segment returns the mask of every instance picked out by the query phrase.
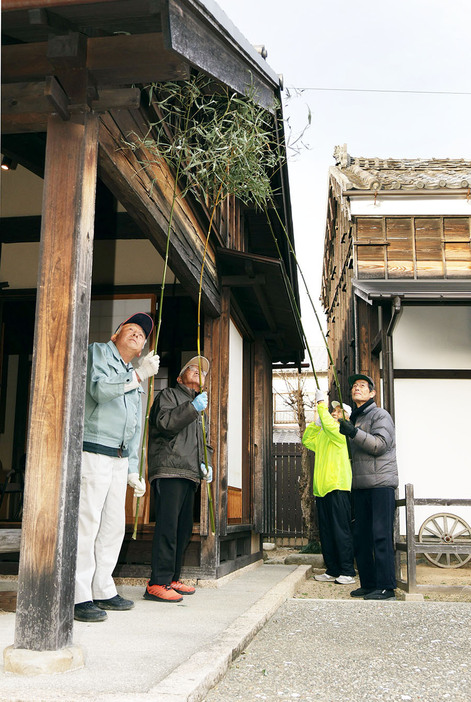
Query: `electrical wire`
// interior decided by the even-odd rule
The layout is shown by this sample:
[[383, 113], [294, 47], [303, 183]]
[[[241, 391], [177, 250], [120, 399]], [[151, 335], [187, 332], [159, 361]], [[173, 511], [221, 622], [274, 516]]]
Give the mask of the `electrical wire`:
[[471, 92], [447, 91], [429, 91], [407, 90], [377, 89], [334, 88], [322, 87], [304, 87], [286, 86], [286, 89], [298, 92], [313, 91], [323, 91], [346, 92], [363, 92], [378, 93], [411, 94], [451, 95], [462, 95], [464, 96], [471, 95]]

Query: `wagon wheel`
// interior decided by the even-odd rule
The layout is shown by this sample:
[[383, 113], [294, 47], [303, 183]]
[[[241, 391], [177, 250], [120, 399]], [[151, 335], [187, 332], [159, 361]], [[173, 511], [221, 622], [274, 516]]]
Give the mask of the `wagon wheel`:
[[[437, 553], [425, 553], [424, 556], [432, 563], [437, 566], [444, 568], [457, 568], [462, 566], [471, 559], [471, 527], [461, 518], [455, 515], [448, 513], [437, 513], [425, 520], [420, 528], [418, 537], [419, 543], [437, 543]], [[440, 552], [439, 547], [440, 544], [470, 544], [470, 554]]]

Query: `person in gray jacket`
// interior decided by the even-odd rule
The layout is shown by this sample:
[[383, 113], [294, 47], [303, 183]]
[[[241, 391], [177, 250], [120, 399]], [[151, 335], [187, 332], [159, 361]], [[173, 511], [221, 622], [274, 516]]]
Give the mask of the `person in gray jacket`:
[[396, 580], [395, 576], [393, 534], [395, 507], [395, 489], [398, 485], [394, 423], [389, 413], [375, 404], [374, 399], [376, 392], [373, 380], [368, 376], [356, 373], [348, 378], [355, 407], [349, 420], [340, 420], [340, 432], [349, 438], [352, 463], [352, 497], [354, 518], [353, 529], [354, 549], [361, 587], [351, 592], [351, 597], [362, 597], [369, 600], [382, 600], [395, 599]]
[[[195, 588], [179, 581], [184, 553], [192, 535], [194, 496], [203, 476], [209, 483], [212, 479], [212, 468], [204, 463], [204, 449], [202, 425], [202, 416], [208, 402], [207, 393], [202, 390], [209, 368], [209, 361], [201, 356], [195, 356], [183, 366], [177, 379], [177, 387], [164, 389], [156, 396], [149, 417], [148, 462], [148, 478], [154, 492], [156, 518], [152, 549], [152, 572], [144, 594], [145, 599], [156, 601], [177, 602], [182, 600], [182, 595], [194, 594]], [[207, 445], [207, 452], [212, 449]]]
[[130, 361], [140, 356], [153, 326], [153, 319], [147, 313], [136, 313], [123, 322], [107, 343], [93, 343], [89, 345], [88, 354], [78, 530], [74, 618], [86, 622], [97, 622], [107, 619], [106, 610], [130, 610], [134, 603], [121, 597], [117, 592], [112, 573], [116, 565], [125, 532], [125, 511], [126, 483], [132, 487], [137, 498], [145, 494], [145, 480], [139, 478], [138, 457], [141, 437], [142, 393], [141, 383], [157, 373], [159, 368], [159, 356], [151, 350], [135, 371]]

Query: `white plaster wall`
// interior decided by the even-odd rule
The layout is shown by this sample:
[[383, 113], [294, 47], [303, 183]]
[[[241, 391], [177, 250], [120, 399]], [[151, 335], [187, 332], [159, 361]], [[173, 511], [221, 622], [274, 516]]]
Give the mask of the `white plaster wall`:
[[[411, 482], [414, 486], [415, 498], [471, 498], [471, 459], [468, 405], [471, 397], [471, 380], [396, 379], [394, 383], [397, 451], [400, 486], [400, 498], [404, 498], [404, 485]], [[433, 514], [441, 512], [450, 512], [464, 518], [471, 526], [471, 507], [418, 506], [415, 510], [416, 534], [424, 520]], [[401, 533], [405, 533], [404, 508], [400, 508], [401, 520]]]
[[4, 171], [0, 170], [1, 208], [1, 217], [26, 216], [41, 215], [42, 209], [43, 179], [22, 167], [19, 164], [15, 170]]
[[[164, 261], [152, 244], [147, 239], [133, 239], [131, 240], [105, 241], [96, 241], [94, 246], [93, 283], [98, 284], [131, 285], [136, 284], [143, 285], [147, 284], [158, 285], [162, 282]], [[166, 283], [170, 284], [174, 282], [175, 278], [171, 270], [167, 268]]]
[[228, 486], [242, 488], [242, 443], [243, 409], [242, 405], [243, 395], [243, 338], [231, 319], [229, 335], [229, 378], [228, 411], [227, 443], [228, 457]]
[[356, 198], [350, 195], [351, 214], [355, 216], [376, 216], [399, 215], [418, 216], [422, 215], [429, 216], [437, 215], [442, 216], [452, 215], [471, 216], [471, 199], [467, 200], [466, 196], [452, 198], [437, 196], [431, 191], [428, 198], [404, 198], [393, 196], [378, 195], [375, 200], [374, 196]]
[[[162, 282], [163, 272], [163, 260], [154, 247], [147, 239], [133, 240], [101, 241], [95, 242], [93, 267], [93, 280], [94, 284], [135, 285], [158, 285]], [[31, 243], [11, 243], [3, 245], [0, 267], [0, 281], [8, 281], [10, 289], [35, 288], [37, 284], [39, 257], [39, 242]], [[167, 284], [172, 284], [176, 278], [168, 268], [166, 279]]]
[[38, 242], [30, 243], [12, 243], [2, 245], [0, 269], [0, 280], [8, 283], [10, 289], [36, 288], [38, 280], [39, 246]]
[[453, 306], [449, 305], [437, 306], [404, 306], [403, 311], [394, 332], [393, 342], [394, 364], [394, 369], [471, 369], [471, 306]]

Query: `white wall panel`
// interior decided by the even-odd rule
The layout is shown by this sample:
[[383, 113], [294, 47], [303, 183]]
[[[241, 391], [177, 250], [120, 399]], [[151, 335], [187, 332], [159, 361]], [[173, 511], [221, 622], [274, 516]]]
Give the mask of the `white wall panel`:
[[453, 306], [449, 305], [435, 306], [405, 306], [397, 324], [393, 337], [394, 369], [471, 369], [471, 306]]
[[374, 196], [368, 197], [358, 197], [350, 196], [352, 215], [357, 216], [367, 215], [372, 216], [404, 215], [411, 216], [445, 216], [450, 215], [471, 216], [471, 200], [467, 200], [466, 196], [451, 198], [434, 196], [432, 192], [429, 198], [403, 198], [396, 196], [386, 196], [379, 193], [375, 200]]
[[[471, 455], [468, 405], [471, 397], [471, 380], [396, 379], [394, 383], [398, 468], [400, 481], [400, 498], [404, 498], [404, 485], [409, 482], [414, 485], [415, 497], [426, 498], [471, 498]], [[450, 512], [464, 518], [471, 526], [471, 508], [434, 506], [426, 507], [418, 506], [415, 511], [416, 532], [427, 517], [437, 512]], [[405, 533], [404, 508], [400, 508], [401, 520], [401, 533]]]

